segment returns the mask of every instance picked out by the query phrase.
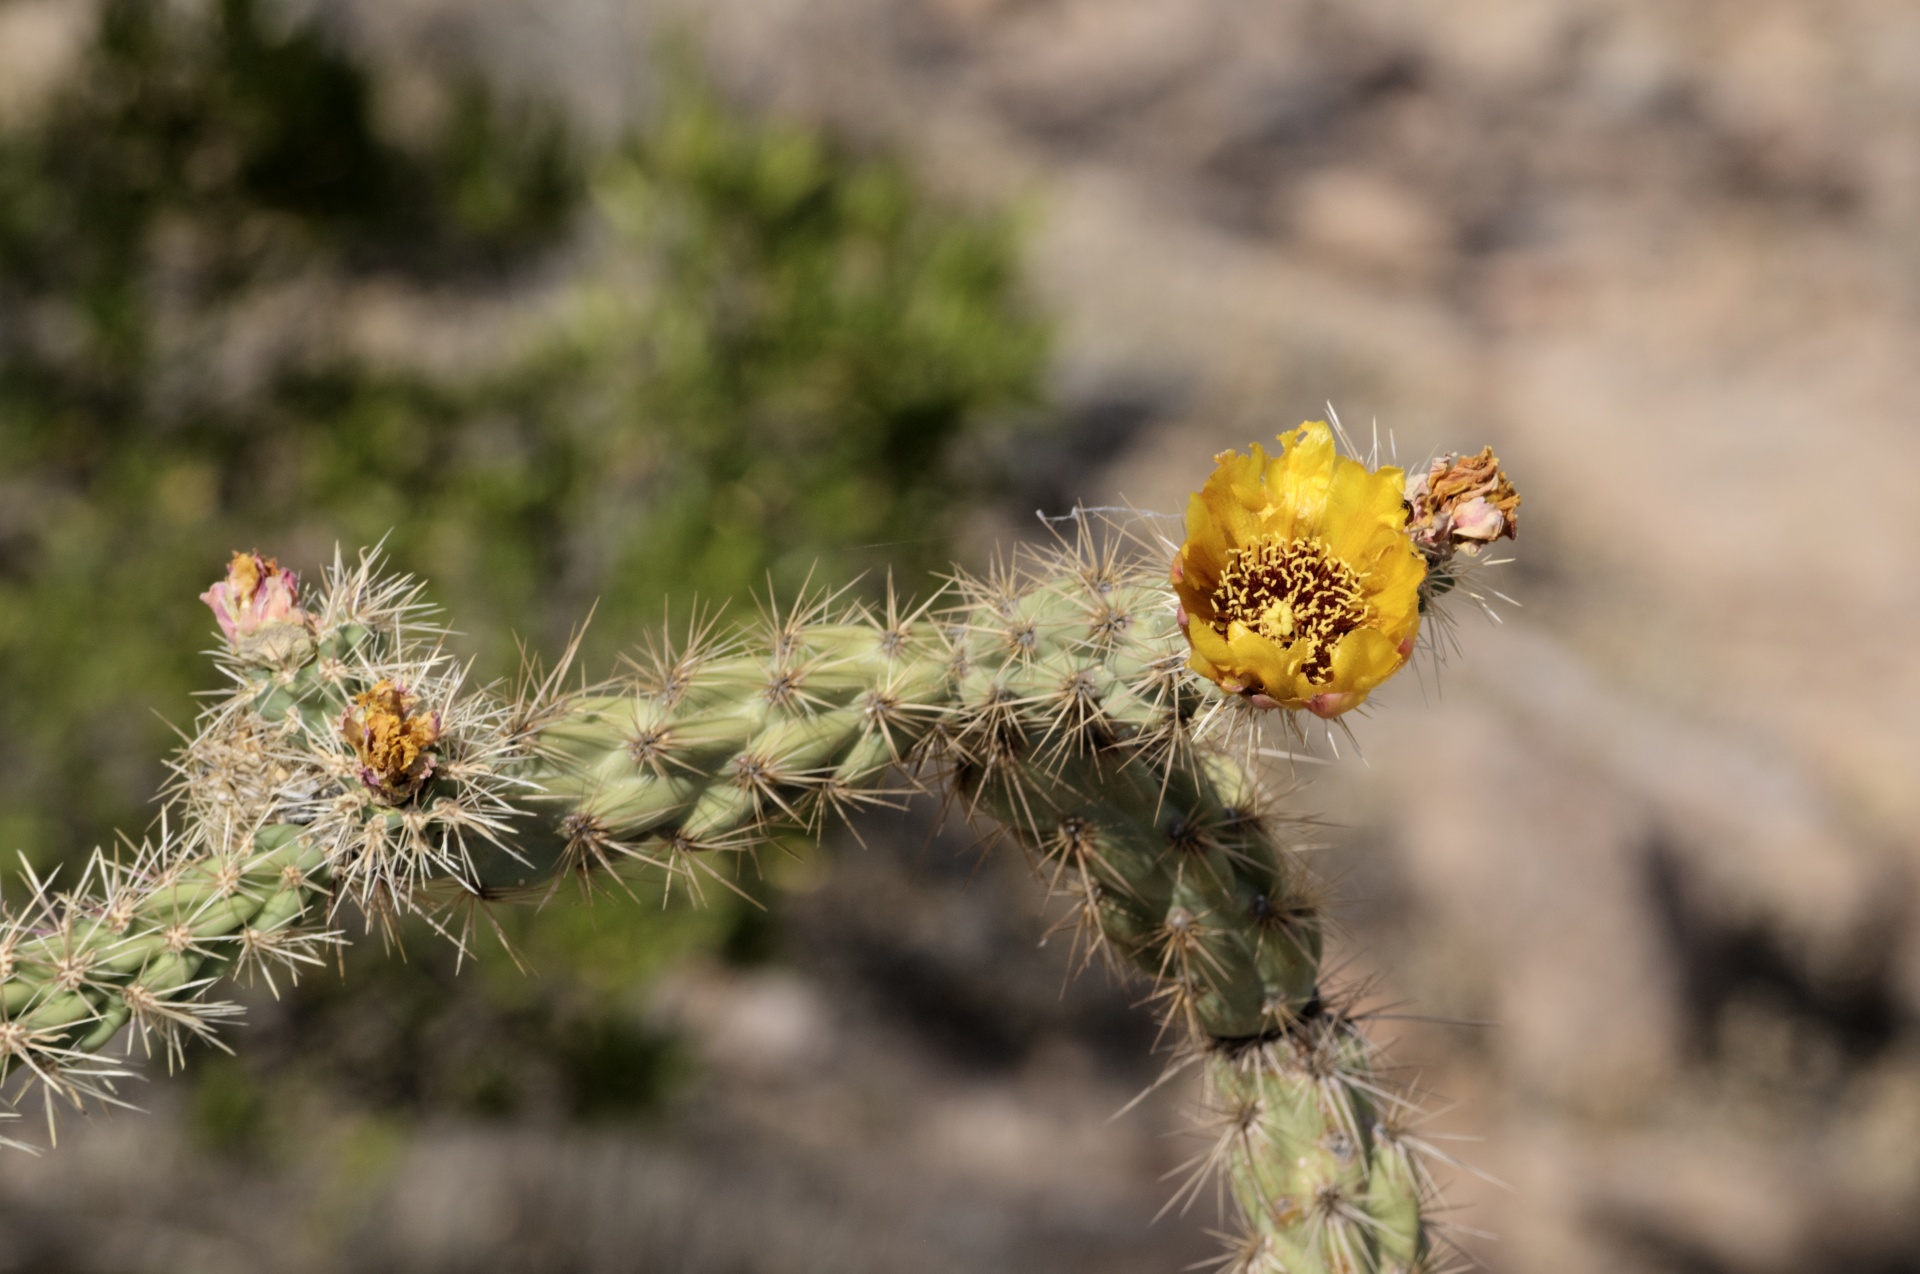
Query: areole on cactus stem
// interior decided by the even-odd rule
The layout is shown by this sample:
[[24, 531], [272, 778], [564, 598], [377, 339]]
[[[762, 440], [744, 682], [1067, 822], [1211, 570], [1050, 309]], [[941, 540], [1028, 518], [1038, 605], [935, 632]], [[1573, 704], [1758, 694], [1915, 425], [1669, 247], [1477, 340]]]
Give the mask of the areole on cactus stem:
[[1075, 513], [1058, 539], [980, 577], [963, 574], [918, 608], [805, 597], [746, 626], [696, 625], [679, 641], [658, 637], [625, 679], [574, 689], [567, 658], [510, 692], [466, 685], [416, 581], [387, 572], [375, 553], [333, 564], [313, 598], [274, 560], [241, 552], [204, 596], [221, 626], [227, 686], [177, 755], [158, 833], [126, 856], [97, 852], [70, 887], [34, 880], [27, 905], [0, 915], [0, 1091], [12, 1106], [38, 1090], [53, 1134], [55, 1107], [117, 1102], [136, 1047], [176, 1063], [238, 1011], [217, 994], [228, 976], [299, 977], [346, 937], [335, 921], [350, 906], [376, 924], [409, 912], [464, 913], [642, 862], [696, 893], [777, 831], [814, 831], [907, 781], [948, 792], [1023, 848], [1048, 886], [1075, 907], [1086, 951], [1150, 984], [1179, 1068], [1199, 1067], [1210, 1143], [1180, 1199], [1218, 1175], [1239, 1225], [1224, 1267], [1249, 1274], [1380, 1274], [1437, 1269], [1445, 1248], [1422, 1146], [1407, 1131], [1416, 1106], [1389, 1081], [1350, 1007], [1321, 971], [1324, 900], [1256, 763], [1261, 729], [1348, 714], [1408, 661], [1441, 596], [1462, 591], [1484, 547], [1514, 533], [1519, 498], [1492, 453], [1441, 457], [1415, 478], [1340, 454], [1329, 426], [1312, 422], [1282, 436], [1279, 455], [1225, 453], [1189, 506], [1185, 542], [1166, 541], [1146, 522]]

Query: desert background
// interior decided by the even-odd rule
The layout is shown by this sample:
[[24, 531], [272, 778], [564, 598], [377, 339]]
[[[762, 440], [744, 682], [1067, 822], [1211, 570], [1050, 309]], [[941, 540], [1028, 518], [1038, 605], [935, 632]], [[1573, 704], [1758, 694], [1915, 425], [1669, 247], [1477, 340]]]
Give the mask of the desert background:
[[[597, 491], [579, 516], [518, 524], [507, 542], [570, 545], [527, 560], [467, 550], [545, 496], [375, 483], [358, 468], [300, 517], [272, 492], [284, 438], [314, 470], [351, 428], [366, 475], [432, 469], [436, 445], [525, 471], [524, 430], [590, 374], [645, 378], [645, 358], [554, 359], [484, 402], [406, 385], [472, 382], [542, 340], [542, 323], [676, 285], [621, 255], [650, 225], [595, 157], [675, 116], [675, 76], [699, 79], [722, 117], [898, 165], [920, 200], [1003, 227], [1010, 279], [976, 287], [951, 473], [929, 486], [940, 529], [917, 543], [912, 506], [833, 541], [833, 502], [809, 521], [828, 560], [923, 572], [946, 554], [976, 565], [1076, 502], [1176, 513], [1217, 452], [1328, 413], [1409, 463], [1491, 442], [1525, 495], [1501, 624], [1463, 607], [1445, 666], [1398, 679], [1355, 725], [1363, 756], [1299, 768], [1299, 806], [1329, 821], [1319, 863], [1339, 888], [1341, 978], [1371, 983], [1396, 1060], [1437, 1097], [1431, 1127], [1472, 1171], [1449, 1174], [1461, 1247], [1497, 1274], [1883, 1274], [1920, 1269], [1920, 670], [1920, 496], [1920, 10], [1883, 0], [1455, 0], [379, 0], [157, 5], [185, 30], [239, 24], [359, 74], [370, 137], [425, 153], [479, 91], [528, 117], [514, 163], [463, 168], [449, 205], [470, 237], [321, 238], [229, 199], [213, 159], [123, 245], [154, 317], [136, 369], [106, 372], [105, 301], [38, 272], [64, 216], [56, 121], [97, 118], [101, 6], [84, 0], [0, 1], [0, 240], [0, 566], [0, 830], [44, 867], [142, 819], [206, 637], [192, 595], [231, 548], [258, 545], [311, 570], [337, 538], [397, 533], [395, 561], [433, 580], [483, 661], [504, 659], [510, 627], [551, 644], [596, 595], [637, 626], [662, 590], [744, 591], [775, 569], [777, 521], [751, 521], [736, 558], [654, 560], [641, 516], [692, 479]], [[1080, 977], [1026, 868], [914, 809], [772, 874], [764, 918], [670, 916], [654, 942], [621, 936], [658, 913], [614, 903], [531, 932], [537, 974], [356, 950], [348, 971], [276, 1000], [256, 987], [236, 1049], [129, 1093], [147, 1112], [66, 1121], [56, 1153], [0, 1156], [0, 1270], [95, 1271], [1176, 1271], [1213, 1255], [1211, 1204], [1152, 1220], [1186, 1155], [1179, 1084], [1113, 1119], [1157, 1074], [1151, 1022], [1127, 985]], [[785, 416], [730, 415], [729, 451], [686, 462], [719, 474]], [[637, 420], [682, 410], [640, 388], [618, 399]], [[642, 548], [610, 565], [595, 528], [617, 524]], [[263, 246], [231, 280], [214, 268], [257, 227]], [[340, 395], [274, 388], [324, 363]], [[304, 125], [324, 137], [345, 96], [318, 93]], [[179, 569], [121, 571], [135, 539]]]

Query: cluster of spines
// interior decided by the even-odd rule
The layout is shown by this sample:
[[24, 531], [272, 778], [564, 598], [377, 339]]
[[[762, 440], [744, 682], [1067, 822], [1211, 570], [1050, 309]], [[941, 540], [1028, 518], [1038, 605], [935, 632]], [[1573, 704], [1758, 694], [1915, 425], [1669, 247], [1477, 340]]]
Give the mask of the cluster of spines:
[[1289, 1032], [1269, 1038], [1218, 1044], [1211, 1052], [1206, 1078], [1218, 1136], [1193, 1167], [1192, 1189], [1212, 1173], [1225, 1184], [1244, 1223], [1225, 1264], [1232, 1274], [1268, 1274], [1299, 1269], [1344, 1274], [1411, 1274], [1434, 1269], [1443, 1237], [1433, 1215], [1437, 1191], [1425, 1161], [1433, 1150], [1408, 1130], [1419, 1112], [1411, 1098], [1383, 1082], [1373, 1046], [1351, 1016], [1315, 1002]]
[[[467, 669], [443, 648], [446, 631], [436, 625], [416, 581], [383, 573], [374, 554], [351, 567], [336, 559], [310, 619], [312, 638], [270, 664], [228, 654], [221, 661], [233, 684], [184, 752], [175, 791], [190, 821], [212, 815], [206, 795], [241, 774], [254, 778], [238, 796], [264, 822], [297, 824], [325, 861], [338, 891], [380, 921], [484, 892], [491, 874], [532, 865], [519, 846], [537, 820], [526, 809], [538, 786], [524, 774], [538, 730], [552, 719], [565, 697], [559, 690], [568, 663], [511, 697], [467, 685]], [[362, 779], [363, 764], [343, 734], [344, 719], [360, 694], [382, 685], [399, 688], [436, 724], [432, 778], [413, 799], [398, 800]]]
[[[442, 654], [412, 581], [384, 576], [371, 555], [350, 568], [337, 561], [298, 642], [277, 643], [266, 662], [228, 650], [220, 661], [232, 684], [202, 715], [197, 732], [170, 762], [174, 774], [155, 840], [117, 854], [96, 852], [70, 886], [27, 872], [28, 895], [20, 905], [0, 909], [0, 1099], [13, 1106], [37, 1089], [47, 1109], [50, 1138], [57, 1104], [119, 1103], [115, 1083], [131, 1074], [124, 1049], [137, 1046], [177, 1064], [190, 1037], [220, 1044], [213, 1028], [239, 1011], [212, 993], [226, 976], [262, 977], [273, 991], [315, 965], [342, 936], [334, 924], [337, 907], [349, 898], [383, 921], [404, 910], [434, 913], [448, 902], [433, 889], [449, 885], [453, 899], [477, 896], [484, 853], [511, 854], [510, 824], [526, 823], [528, 737], [559, 705], [551, 679], [512, 703], [463, 689], [460, 671]], [[438, 774], [423, 798], [400, 807], [379, 799], [358, 776], [339, 722], [354, 694], [384, 680], [412, 687], [440, 722]], [[131, 1026], [119, 1057], [108, 1047]]]
[[753, 629], [721, 635], [712, 624], [693, 624], [684, 643], [657, 646], [618, 684], [573, 696], [567, 711], [540, 734], [533, 776], [561, 807], [559, 860], [577, 873], [632, 860], [650, 864], [697, 891], [703, 880], [731, 880], [717, 860], [752, 851], [781, 829], [818, 830], [827, 818], [889, 795], [882, 782], [895, 767], [910, 762], [947, 699], [944, 647], [924, 611], [904, 615], [891, 603], [884, 612], [837, 605], [830, 596], [781, 612], [769, 610]]
[[223, 844], [183, 844], [166, 835], [118, 859], [96, 852], [70, 890], [58, 890], [27, 872], [31, 893], [24, 907], [0, 915], [0, 1081], [37, 1084], [46, 1105], [51, 1137], [56, 1103], [118, 1102], [113, 1085], [130, 1072], [105, 1050], [124, 1027], [149, 1055], [157, 1048], [171, 1065], [180, 1061], [188, 1037], [217, 1042], [213, 1027], [238, 1012], [233, 1005], [209, 998], [208, 990], [221, 976], [263, 976], [271, 986], [317, 963], [337, 935], [323, 924], [325, 887], [321, 858], [288, 827], [264, 827], [227, 838]]

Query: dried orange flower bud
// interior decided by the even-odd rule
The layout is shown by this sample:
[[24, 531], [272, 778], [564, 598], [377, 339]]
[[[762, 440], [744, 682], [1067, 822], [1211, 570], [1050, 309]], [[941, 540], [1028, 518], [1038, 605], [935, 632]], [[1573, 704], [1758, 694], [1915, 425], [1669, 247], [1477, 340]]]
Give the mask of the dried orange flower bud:
[[298, 580], [295, 572], [281, 569], [275, 560], [250, 552], [235, 552], [225, 577], [202, 594], [236, 653], [273, 663], [304, 646], [308, 635], [308, 616], [297, 606]]
[[1422, 553], [1435, 563], [1449, 559], [1457, 549], [1474, 555], [1498, 538], [1515, 539], [1520, 498], [1490, 446], [1471, 458], [1450, 453], [1432, 461], [1427, 472], [1409, 481], [1405, 497], [1410, 510], [1408, 527]]
[[340, 731], [361, 761], [360, 778], [368, 789], [387, 803], [400, 804], [412, 798], [434, 771], [435, 759], [431, 750], [440, 738], [440, 719], [438, 713], [417, 713], [417, 696], [384, 679], [369, 690], [358, 694], [341, 721]]

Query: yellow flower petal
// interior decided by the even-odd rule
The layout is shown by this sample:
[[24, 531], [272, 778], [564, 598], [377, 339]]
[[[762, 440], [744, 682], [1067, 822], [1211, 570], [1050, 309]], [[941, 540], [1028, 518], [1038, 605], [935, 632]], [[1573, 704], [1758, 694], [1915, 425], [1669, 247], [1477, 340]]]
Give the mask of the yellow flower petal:
[[1224, 674], [1224, 670], [1230, 663], [1232, 657], [1226, 636], [1215, 629], [1212, 625], [1190, 620], [1188, 630], [1190, 644], [1194, 655], [1207, 661]]
[[1258, 691], [1287, 686], [1297, 681], [1299, 668], [1311, 649], [1299, 650], [1292, 646], [1283, 647], [1241, 624], [1235, 623], [1230, 626], [1227, 642], [1228, 658], [1224, 666], [1247, 683], [1247, 689]]
[[1376, 629], [1360, 628], [1345, 634], [1335, 645], [1332, 656], [1333, 674], [1331, 683], [1342, 690], [1365, 694], [1384, 682], [1403, 665], [1406, 658], [1392, 638]]
[[1398, 468], [1387, 468], [1371, 473], [1356, 461], [1340, 458], [1332, 474], [1321, 535], [1334, 554], [1361, 569], [1402, 541], [1411, 549], [1411, 539], [1405, 535], [1404, 476]]
[[1289, 539], [1321, 534], [1327, 510], [1327, 498], [1337, 457], [1331, 432], [1324, 422], [1310, 422], [1282, 438], [1286, 458], [1270, 471], [1269, 498], [1287, 512], [1288, 524], [1279, 528]]

